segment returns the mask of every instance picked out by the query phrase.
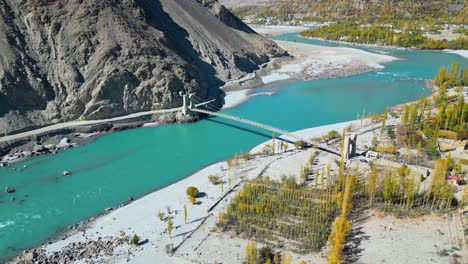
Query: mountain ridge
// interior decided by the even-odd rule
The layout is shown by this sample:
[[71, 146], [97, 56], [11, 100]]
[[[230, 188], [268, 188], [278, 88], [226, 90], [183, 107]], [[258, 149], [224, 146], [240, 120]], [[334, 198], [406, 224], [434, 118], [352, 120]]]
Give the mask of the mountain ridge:
[[203, 98], [215, 97], [219, 91], [218, 87], [228, 80], [237, 78], [256, 69], [258, 65], [267, 61], [272, 57], [286, 55], [284, 51], [269, 40], [256, 33], [215, 0], [105, 0], [101, 1], [83, 0], [70, 0], [62, 2], [44, 0], [35, 2], [25, 1], [0, 0], [0, 133], [8, 133], [34, 126], [81, 119], [101, 119], [143, 111], [169, 108], [181, 105], [180, 92], [194, 93]]

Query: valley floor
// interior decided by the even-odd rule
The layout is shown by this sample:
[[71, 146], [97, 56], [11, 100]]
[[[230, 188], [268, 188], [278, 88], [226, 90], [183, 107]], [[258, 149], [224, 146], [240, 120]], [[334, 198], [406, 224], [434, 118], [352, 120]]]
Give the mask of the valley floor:
[[[244, 259], [247, 240], [229, 233], [214, 232], [219, 213], [225, 211], [231, 199], [244, 183], [259, 176], [267, 176], [278, 180], [285, 175], [297, 174], [312, 154], [313, 149], [297, 150], [290, 143], [288, 151], [269, 156], [259, 154], [229, 170], [226, 161], [213, 164], [176, 183], [138, 199], [125, 206], [115, 209], [87, 224], [80, 224], [67, 234], [62, 235], [54, 241], [35, 250], [38, 255], [27, 252], [12, 262], [19, 262], [27, 258], [48, 258], [64, 262], [89, 263], [148, 263], [156, 261], [160, 263], [241, 263]], [[358, 263], [394, 262], [399, 263], [447, 263], [448, 259], [443, 250], [453, 250], [457, 238], [464, 238], [462, 218], [455, 218], [451, 223], [450, 216], [431, 215], [419, 220], [421, 222], [406, 221], [386, 216], [381, 217], [377, 212], [372, 211], [364, 222], [356, 218], [354, 228], [360, 232], [361, 238], [359, 247], [363, 249], [358, 256]], [[278, 43], [295, 57], [292, 61], [280, 64], [278, 69], [268, 70], [262, 79], [264, 83], [291, 78], [311, 79], [336, 77], [383, 68], [380, 64], [397, 59], [392, 57], [348, 48], [333, 48], [278, 41]], [[293, 133], [304, 138], [319, 137], [332, 130], [340, 131], [349, 126], [361, 127], [367, 124], [367, 120], [347, 122], [303, 130]], [[320, 252], [303, 256], [292, 254], [294, 264], [301, 259], [314, 263], [326, 263], [327, 247]], [[250, 95], [244, 90], [227, 94], [225, 107], [231, 107], [245, 100]], [[124, 243], [116, 246], [112, 242], [124, 235], [130, 237], [137, 235], [141, 238], [139, 247]], [[188, 186], [196, 186], [202, 193], [195, 204], [189, 204], [185, 191]], [[332, 164], [332, 170], [336, 170], [335, 155], [323, 153], [319, 157], [318, 167], [324, 167], [328, 163]], [[158, 212], [173, 218], [174, 226], [171, 236], [167, 232], [167, 222], [159, 219]], [[224, 184], [212, 185], [208, 179], [209, 175], [216, 175], [222, 178]], [[266, 142], [251, 150], [252, 155], [261, 152], [264, 145], [271, 142]], [[363, 134], [363, 143], [372, 140], [372, 133]], [[167, 255], [167, 249], [176, 249], [174, 255]], [[184, 204], [187, 208], [187, 222], [184, 221]], [[97, 241], [102, 245], [100, 249], [91, 244]], [[410, 246], [422, 240], [425, 241], [417, 246]], [[467, 256], [465, 250], [458, 255]], [[460, 250], [467, 249], [463, 244]], [[416, 233], [424, 235], [407, 235]]]
[[[125, 206], [113, 210], [89, 223], [78, 226], [72, 233], [63, 235], [54, 242], [36, 249], [39, 259], [46, 257], [76, 263], [148, 263], [156, 261], [160, 263], [218, 263], [231, 264], [242, 263], [245, 257], [245, 247], [249, 240], [230, 232], [221, 232], [217, 230], [216, 225], [220, 213], [225, 211], [231, 200], [246, 182], [259, 176], [266, 176], [279, 181], [283, 175], [298, 175], [301, 168], [307, 161], [315, 150], [313, 148], [298, 150], [290, 144], [287, 151], [268, 156], [259, 154], [265, 144], [271, 144], [271, 140], [252, 149], [253, 158], [246, 161], [242, 160], [229, 171], [227, 161], [213, 164], [174, 184], [152, 193]], [[359, 263], [384, 263], [391, 260], [400, 263], [446, 263], [456, 255], [463, 258], [468, 256], [463, 231], [463, 218], [456, 213], [445, 215], [428, 215], [412, 219], [398, 219], [374, 209], [363, 212], [351, 218], [353, 229], [350, 242], [357, 249], [348, 256]], [[351, 125], [360, 138], [358, 150], [372, 140], [373, 130], [378, 129], [380, 124], [370, 125], [368, 120], [359, 120], [302, 130], [293, 134], [305, 138], [319, 137], [332, 130], [340, 131]], [[294, 264], [304, 260], [311, 263], [327, 263], [327, 246], [319, 252], [305, 255], [290, 253]], [[332, 172], [338, 170], [334, 160], [339, 159], [335, 155], [322, 152], [318, 157], [318, 162], [313, 168], [321, 168], [330, 163]], [[116, 246], [112, 243], [121, 236], [123, 231], [130, 238], [134, 235], [138, 235], [142, 242], [138, 247], [123, 243]], [[193, 205], [188, 202], [185, 191], [188, 186], [196, 186], [202, 194]], [[167, 232], [167, 222], [160, 220], [157, 214], [161, 212], [173, 218], [174, 226], [171, 236]], [[224, 181], [223, 185], [213, 185], [207, 178], [211, 175], [219, 176]], [[412, 171], [424, 173], [426, 168], [411, 166]], [[187, 223], [184, 222], [183, 206], [187, 206]], [[362, 162], [360, 157], [350, 160], [351, 164]], [[98, 249], [91, 244], [97, 241], [104, 246]], [[174, 254], [169, 255], [165, 252], [169, 249], [176, 249]], [[398, 119], [389, 119], [387, 124], [395, 124]], [[104, 254], [105, 250], [111, 249], [112, 254]], [[24, 259], [29, 252], [20, 257]]]

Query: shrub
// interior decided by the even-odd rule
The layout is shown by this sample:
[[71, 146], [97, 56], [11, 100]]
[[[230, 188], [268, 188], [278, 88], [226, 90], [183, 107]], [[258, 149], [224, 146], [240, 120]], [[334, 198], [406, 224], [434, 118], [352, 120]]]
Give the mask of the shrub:
[[468, 130], [463, 130], [463, 129], [459, 131], [458, 130], [457, 137], [460, 140], [464, 140], [468, 139]]
[[188, 199], [190, 203], [194, 204], [196, 202], [196, 198], [191, 196], [190, 195]]
[[165, 216], [164, 212], [160, 212], [158, 213], [158, 217], [162, 222], [164, 220]]
[[198, 196], [199, 192], [199, 190], [195, 187], [193, 186], [191, 186], [186, 189], [186, 194], [190, 197], [194, 197], [194, 198]]
[[437, 143], [435, 142], [428, 141], [425, 147], [425, 151], [428, 157], [434, 160], [440, 157], [440, 152], [439, 154]]
[[338, 131], [334, 130], [333, 130], [329, 132], [328, 132], [327, 136], [328, 140], [330, 140], [335, 139], [340, 137], [340, 133]]
[[166, 253], [172, 253], [173, 251], [173, 244], [166, 244], [165, 249]]
[[443, 138], [447, 138], [449, 139], [456, 140], [457, 138], [457, 133], [453, 131], [447, 130], [440, 130], [439, 132], [439, 136]]
[[297, 186], [296, 180], [294, 175], [290, 175], [290, 176], [283, 175], [281, 178], [281, 181], [284, 186], [287, 186], [292, 188]]
[[295, 140], [294, 145], [296, 148], [296, 149], [300, 149], [303, 148], [303, 142], [301, 141], [296, 141]]
[[261, 152], [266, 155], [268, 155], [273, 154], [274, 150], [273, 146], [269, 144], [266, 144], [262, 149], [262, 151]]
[[409, 170], [408, 166], [404, 165], [398, 168], [397, 169], [398, 174], [402, 177], [407, 177], [405, 176], [409, 175], [410, 170]]
[[391, 140], [395, 140], [396, 137], [395, 132], [392, 126], [387, 126], [387, 134], [390, 138]]
[[251, 153], [247, 151], [248, 152], [244, 152], [242, 155], [242, 156], [245, 162], [246, 161], [247, 161], [251, 159]]
[[397, 148], [394, 146], [388, 145], [384, 146], [386, 145], [381, 145], [377, 147], [377, 151], [380, 152], [388, 153], [391, 154], [395, 154], [397, 152]]
[[270, 261], [273, 256], [272, 249], [266, 245], [258, 250], [259, 254], [258, 255], [258, 261], [262, 263], [265, 263], [267, 260], [268, 258]]
[[127, 237], [125, 232], [124, 231], [120, 231], [120, 235], [123, 242], [124, 241], [126, 243], [130, 242], [128, 241], [128, 237]]
[[219, 176], [211, 175], [209, 176], [208, 177], [209, 181], [214, 185], [216, 185], [220, 183], [220, 181], [221, 181]]
[[374, 114], [370, 116], [369, 117], [372, 123], [374, 123], [381, 122], [383, 118], [383, 115], [379, 114]]
[[227, 220], [226, 214], [225, 214], [221, 212], [219, 213], [219, 217], [218, 219], [220, 224], [224, 224]]
[[138, 246], [140, 239], [138, 235], [137, 237], [136, 233], [132, 238], [131, 240], [131, 244], [137, 246]]

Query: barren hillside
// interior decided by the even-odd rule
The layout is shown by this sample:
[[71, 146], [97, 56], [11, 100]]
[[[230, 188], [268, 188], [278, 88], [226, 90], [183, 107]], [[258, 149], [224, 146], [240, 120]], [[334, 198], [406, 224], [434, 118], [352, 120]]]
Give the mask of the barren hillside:
[[77, 0], [55, 1], [50, 0], [32, 1], [0, 0], [0, 134], [32, 126], [79, 119], [99, 119], [154, 109], [170, 108], [181, 104], [180, 92], [195, 92], [200, 97], [206, 98], [217, 94], [219, 85], [229, 79], [238, 77], [255, 69], [258, 64], [268, 61], [270, 57], [283, 54], [282, 50], [273, 43], [257, 34], [215, 0]]

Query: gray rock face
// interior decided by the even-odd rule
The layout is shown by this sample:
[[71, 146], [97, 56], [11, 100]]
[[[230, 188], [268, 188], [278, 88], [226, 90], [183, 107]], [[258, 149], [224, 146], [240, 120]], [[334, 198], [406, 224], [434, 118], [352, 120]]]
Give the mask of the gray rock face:
[[273, 56], [284, 55], [284, 51], [268, 40], [258, 35], [215, 0], [80, 0], [52, 1], [0, 0], [0, 134], [51, 123], [82, 119], [100, 119], [142, 111], [175, 107], [183, 104], [178, 92], [192, 92], [203, 98], [214, 97], [222, 83], [256, 69], [257, 65], [267, 61]]

